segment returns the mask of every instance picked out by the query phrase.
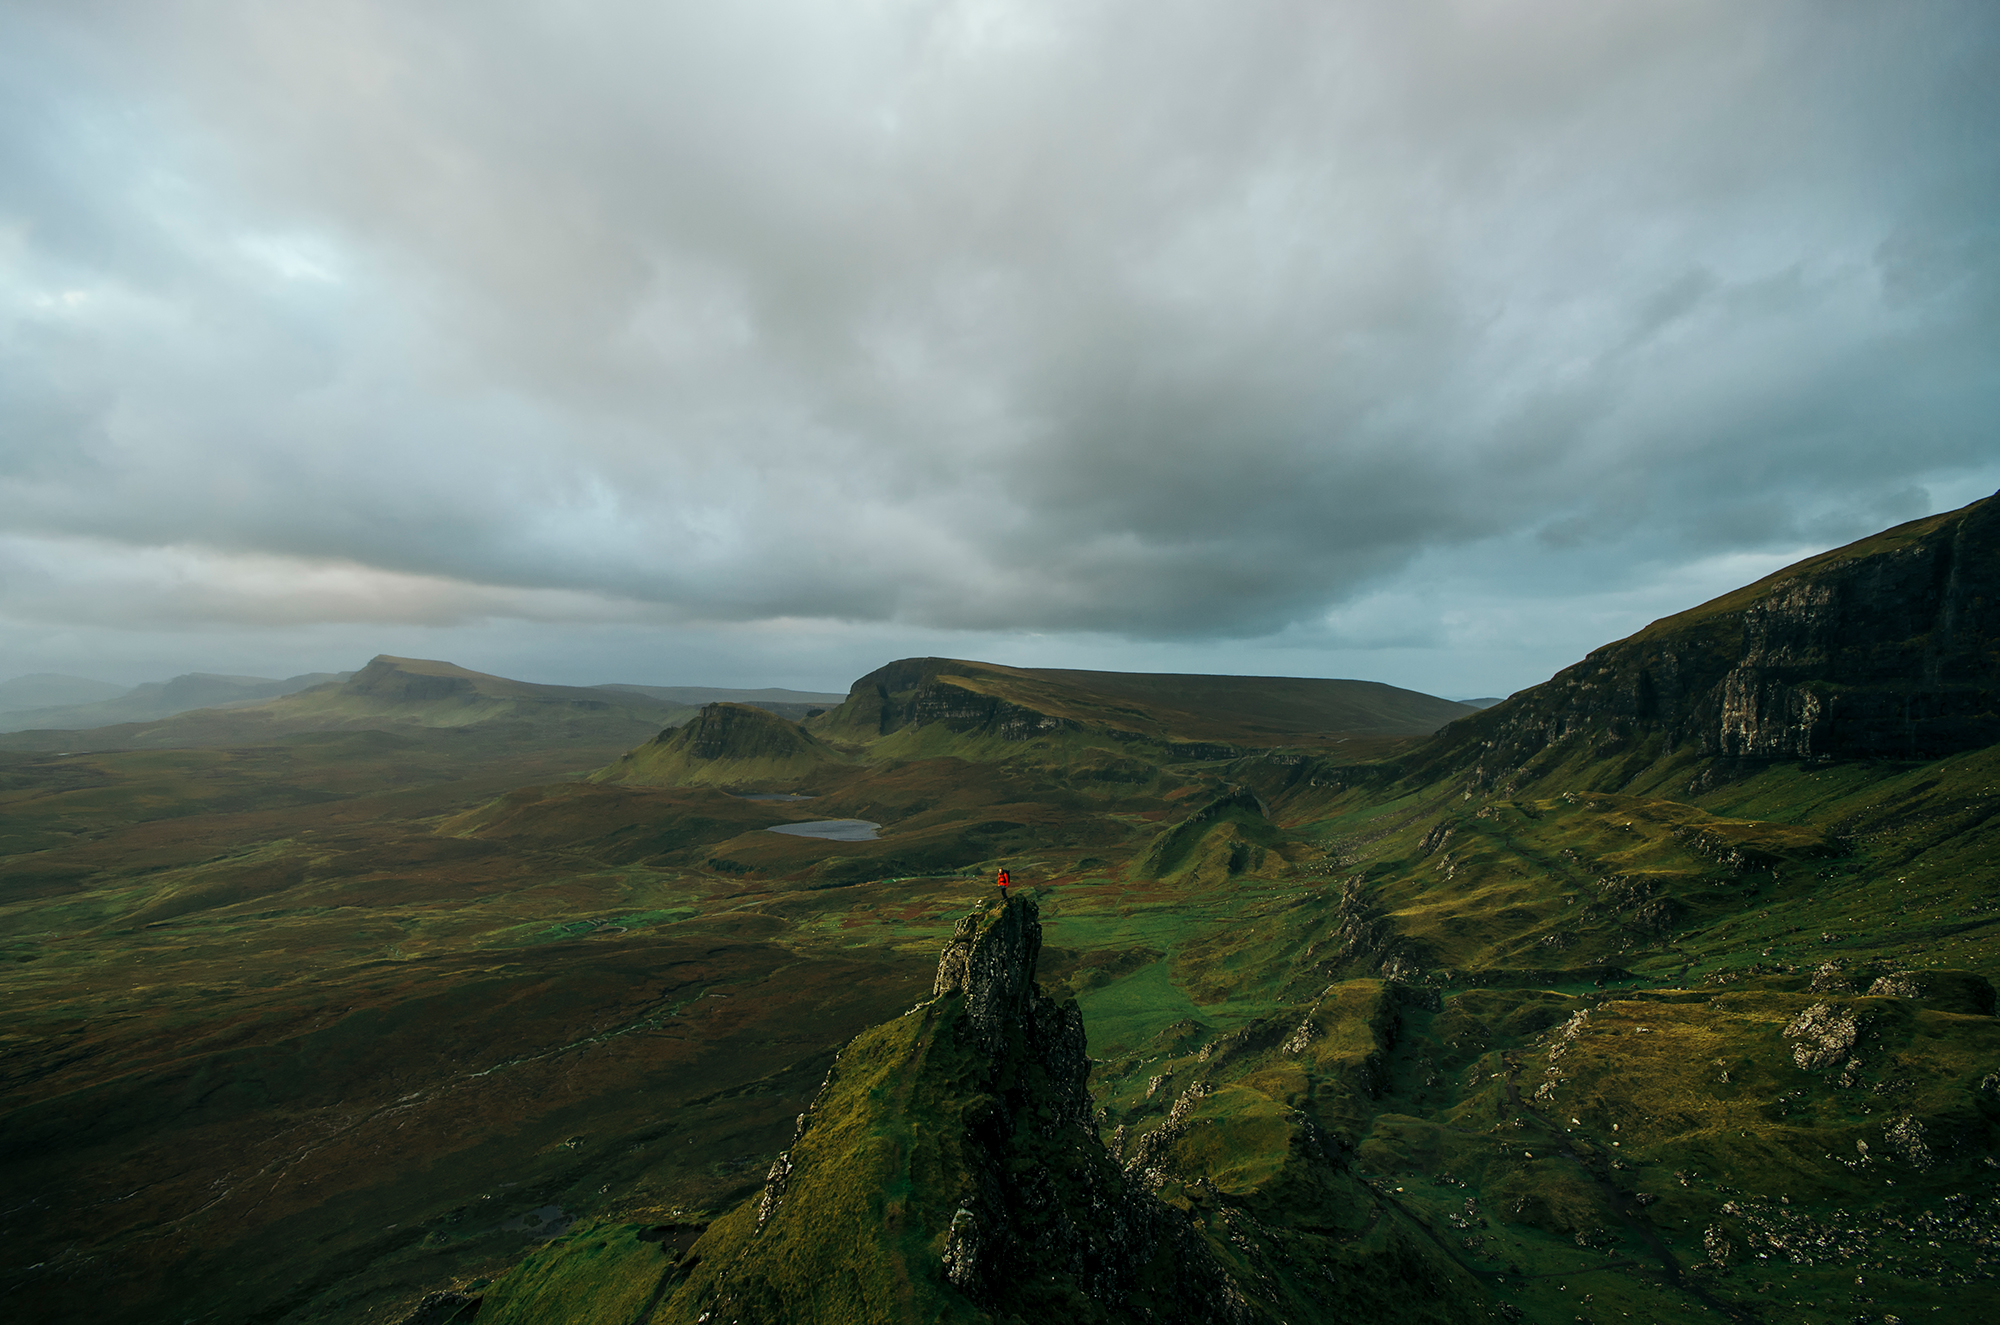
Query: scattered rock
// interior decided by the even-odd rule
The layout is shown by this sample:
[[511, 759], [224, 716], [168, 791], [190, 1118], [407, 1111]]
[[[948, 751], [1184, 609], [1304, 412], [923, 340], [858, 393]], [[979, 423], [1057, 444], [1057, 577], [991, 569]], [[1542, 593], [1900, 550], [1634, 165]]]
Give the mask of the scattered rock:
[[1917, 983], [1907, 973], [1897, 972], [1877, 978], [1867, 989], [1868, 996], [1908, 998], [1916, 998], [1922, 995]]
[[972, 1289], [980, 1280], [979, 1252], [981, 1238], [978, 1218], [968, 1209], [962, 1207], [956, 1211], [948, 1230], [943, 1258], [947, 1280], [963, 1291]]
[[1793, 1051], [1796, 1064], [1803, 1070], [1816, 1070], [1842, 1062], [1857, 1041], [1859, 1028], [1854, 1017], [1826, 1003], [1816, 1003], [1793, 1019], [1782, 1032], [1784, 1038], [1799, 1040]]
[[1907, 1114], [1887, 1127], [1885, 1135], [1889, 1144], [1904, 1161], [1919, 1170], [1929, 1169], [1935, 1161], [1926, 1140], [1926, 1130], [1924, 1124], [1913, 1116]]
[[481, 1298], [453, 1290], [442, 1290], [426, 1295], [410, 1315], [404, 1318], [400, 1325], [455, 1325], [473, 1320], [482, 1305]]

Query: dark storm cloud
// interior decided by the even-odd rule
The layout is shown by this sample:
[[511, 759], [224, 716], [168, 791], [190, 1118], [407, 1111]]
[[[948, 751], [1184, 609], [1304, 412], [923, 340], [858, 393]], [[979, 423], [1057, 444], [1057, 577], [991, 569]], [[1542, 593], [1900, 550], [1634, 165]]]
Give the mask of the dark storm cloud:
[[4, 259], [1, 611], [41, 620], [400, 621], [503, 617], [671, 622], [825, 618], [971, 630], [1091, 631], [1159, 638], [1343, 629], [1337, 609], [1424, 558], [1530, 540], [1587, 555], [1594, 576], [1851, 536], [1926, 508], [1928, 485], [1993, 465], [2000, 299], [2000, 51], [1990, 7], [1659, 3], [1101, 4], [177, 3], [14, 5], [0, 21], [0, 259]]

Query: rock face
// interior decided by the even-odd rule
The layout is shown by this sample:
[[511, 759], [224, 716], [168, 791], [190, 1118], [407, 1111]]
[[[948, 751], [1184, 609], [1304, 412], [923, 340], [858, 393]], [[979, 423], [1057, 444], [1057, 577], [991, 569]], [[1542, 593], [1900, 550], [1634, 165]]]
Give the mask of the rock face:
[[1127, 1177], [1096, 1135], [1087, 1088], [1089, 1062], [1083, 1024], [1074, 1003], [1056, 1004], [1033, 983], [1042, 932], [1034, 901], [1018, 896], [968, 915], [942, 951], [932, 1000], [849, 1043], [758, 1196], [716, 1224], [689, 1253], [686, 1275], [656, 1319], [725, 1323], [800, 1320], [1048, 1320], [1246, 1322], [1259, 1319], [1194, 1226]]
[[1990, 498], [1957, 511], [1906, 524], [1809, 560], [1596, 651], [1548, 682], [1446, 728], [1409, 770], [1430, 777], [1459, 766], [1481, 787], [1502, 788], [1532, 780], [1575, 755], [1639, 766], [1686, 750], [1727, 760], [1934, 758], [2000, 741], [2000, 499]]
[[937, 723], [956, 734], [980, 733], [1018, 742], [1063, 730], [1078, 730], [1081, 724], [975, 690], [961, 681], [982, 674], [981, 665], [934, 658], [898, 660], [855, 681], [847, 702], [835, 711], [830, 725], [856, 736], [886, 735], [906, 727]]
[[[1151, 1318], [1215, 1321], [1248, 1320], [1251, 1314], [1203, 1242], [1184, 1220], [1126, 1177], [1097, 1136], [1087, 1085], [1090, 1064], [1083, 1021], [1073, 1001], [1057, 1006], [1032, 981], [1042, 932], [1034, 901], [1018, 896], [982, 918], [967, 917], [942, 953], [934, 995], [962, 999], [956, 1035], [986, 1063], [985, 1083], [1001, 1107], [981, 1112], [970, 1133], [971, 1183], [960, 1199], [947, 1242], [950, 1280], [976, 1302], [997, 1312], [1018, 1308], [1016, 1287], [1059, 1267], [1097, 1307], [1116, 1313], [1132, 1305], [1137, 1290], [1166, 1271], [1171, 1314]], [[1024, 1152], [1054, 1152], [1077, 1161], [1066, 1175], [1018, 1163]]]

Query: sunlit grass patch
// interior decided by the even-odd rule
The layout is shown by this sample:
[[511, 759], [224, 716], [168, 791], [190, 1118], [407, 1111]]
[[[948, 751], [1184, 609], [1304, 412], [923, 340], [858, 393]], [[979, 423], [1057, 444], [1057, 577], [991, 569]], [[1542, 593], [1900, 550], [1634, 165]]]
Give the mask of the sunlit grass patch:
[[1184, 1020], [1202, 1020], [1203, 1012], [1172, 979], [1170, 962], [1164, 959], [1150, 962], [1125, 977], [1080, 994], [1077, 1001], [1084, 1015], [1092, 1052], [1100, 1056], [1135, 1052], [1172, 1024]]

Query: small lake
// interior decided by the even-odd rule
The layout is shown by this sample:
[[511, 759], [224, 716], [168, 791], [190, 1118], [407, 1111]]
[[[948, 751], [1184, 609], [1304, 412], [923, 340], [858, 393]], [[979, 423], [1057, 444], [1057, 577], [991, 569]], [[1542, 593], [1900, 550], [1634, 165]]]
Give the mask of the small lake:
[[767, 831], [792, 835], [838, 841], [859, 841], [876, 840], [880, 824], [857, 819], [837, 819], [794, 823], [771, 826]]
[[737, 798], [752, 801], [783, 802], [793, 802], [814, 799], [809, 795], [790, 793], [752, 793], [738, 796]]
[[563, 1210], [556, 1206], [545, 1206], [509, 1219], [499, 1226], [504, 1230], [523, 1233], [533, 1238], [546, 1239], [557, 1237], [569, 1231], [575, 1220], [575, 1216], [566, 1216]]

